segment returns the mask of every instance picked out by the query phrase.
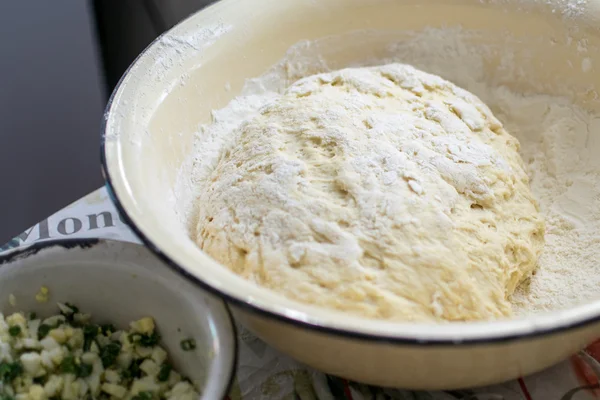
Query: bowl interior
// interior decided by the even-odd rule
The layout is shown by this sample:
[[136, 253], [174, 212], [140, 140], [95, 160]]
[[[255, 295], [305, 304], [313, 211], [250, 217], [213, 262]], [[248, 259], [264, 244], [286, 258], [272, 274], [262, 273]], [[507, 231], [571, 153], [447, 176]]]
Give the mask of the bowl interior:
[[[234, 332], [227, 311], [221, 301], [203, 293], [167, 268], [141, 246], [111, 242], [99, 242], [92, 245], [85, 242], [73, 245], [68, 241], [70, 248], [65, 248], [62, 244], [34, 246], [22, 254], [5, 260], [0, 257], [0, 308], [5, 316], [16, 311], [35, 312], [44, 318], [58, 313], [56, 302], [69, 302], [76, 305], [84, 312], [92, 314], [92, 319], [97, 323], [114, 323], [117, 328], [126, 329], [131, 321], [147, 316], [154, 318], [162, 338], [162, 342], [177, 369], [204, 387], [204, 399], [225, 392], [234, 366], [235, 351]], [[197, 342], [197, 350], [188, 352], [181, 350], [180, 341], [192, 337]], [[35, 296], [42, 286], [49, 287], [49, 300], [43, 304], [35, 300]], [[14, 307], [9, 301], [10, 293], [15, 296], [17, 302]]]
[[[403, 41], [414, 31], [453, 27], [478, 34], [465, 38], [469, 45], [486, 45], [481, 57], [481, 77], [487, 81], [519, 89], [569, 97], [574, 102], [589, 110], [600, 111], [596, 90], [600, 87], [600, 56], [599, 13], [596, 1], [573, 7], [572, 2], [448, 0], [409, 1], [371, 0], [257, 0], [250, 2], [239, 0], [224, 0], [192, 16], [160, 38], [144, 52], [131, 68], [114, 94], [106, 116], [104, 160], [107, 179], [122, 209], [141, 236], [159, 250], [163, 256], [199, 280], [233, 300], [288, 318], [322, 326], [395, 337], [418, 334], [421, 338], [454, 340], [529, 332], [542, 328], [568, 325], [599, 314], [600, 307], [596, 304], [578, 308], [578, 312], [557, 312], [551, 316], [463, 326], [432, 327], [364, 320], [293, 302], [245, 281], [211, 260], [190, 240], [177, 208], [181, 192], [176, 189], [178, 175], [185, 167], [199, 125], [210, 121], [211, 110], [223, 107], [238, 94], [247, 79], [261, 75], [285, 56], [288, 49], [302, 41], [321, 39], [318, 43], [302, 46], [285, 68], [293, 68], [296, 62], [319, 60], [333, 69], [393, 56], [393, 45]], [[477, 94], [477, 88], [446, 75], [444, 64], [460, 65], [464, 61], [458, 52], [440, 52], [437, 47], [416, 46], [402, 60], [452, 80]], [[507, 53], [510, 65], [518, 65], [520, 69], [507, 71]], [[437, 57], [433, 71], [427, 57]]]

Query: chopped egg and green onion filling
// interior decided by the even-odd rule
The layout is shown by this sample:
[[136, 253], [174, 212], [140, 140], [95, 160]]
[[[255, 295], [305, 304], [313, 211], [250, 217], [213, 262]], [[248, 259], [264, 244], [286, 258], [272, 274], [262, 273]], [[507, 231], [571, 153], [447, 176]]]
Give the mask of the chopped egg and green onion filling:
[[[0, 400], [115, 400], [196, 400], [200, 394], [190, 381], [176, 372], [168, 361], [167, 352], [159, 345], [160, 337], [156, 330], [154, 320], [148, 317], [132, 322], [129, 331], [118, 330], [112, 325], [97, 325], [90, 322], [90, 315], [81, 313], [74, 305], [58, 303], [61, 314], [39, 320], [35, 314], [14, 313], [6, 318], [0, 313]], [[196, 348], [193, 338], [181, 341], [181, 349], [190, 351]]]

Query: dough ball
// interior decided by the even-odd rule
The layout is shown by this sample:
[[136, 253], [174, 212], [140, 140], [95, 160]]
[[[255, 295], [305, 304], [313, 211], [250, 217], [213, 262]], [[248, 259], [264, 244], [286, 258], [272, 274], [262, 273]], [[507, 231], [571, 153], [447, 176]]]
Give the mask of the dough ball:
[[518, 152], [519, 142], [506, 132], [485, 104], [472, 94], [439, 77], [400, 63], [375, 67], [348, 69], [303, 78], [237, 129], [235, 143], [225, 150], [200, 191], [196, 242], [209, 255], [239, 275], [297, 301], [380, 319], [420, 321], [461, 321], [500, 318], [512, 315], [508, 297], [534, 270], [543, 245], [544, 224]]

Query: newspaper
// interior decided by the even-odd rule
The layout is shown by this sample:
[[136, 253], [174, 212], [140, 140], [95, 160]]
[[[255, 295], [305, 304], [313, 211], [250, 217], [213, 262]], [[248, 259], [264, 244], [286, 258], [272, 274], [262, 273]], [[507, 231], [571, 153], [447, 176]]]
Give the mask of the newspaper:
[[[582, 400], [600, 398], [600, 340], [594, 343], [573, 357], [540, 373], [498, 385], [470, 390], [442, 391], [435, 392], [380, 388], [349, 381], [313, 370], [274, 350], [238, 324], [239, 328], [239, 362], [235, 381], [228, 397], [229, 400], [281, 399], [318, 400], [348, 399], [357, 400], [378, 400], [382, 399], [417, 400]], [[35, 225], [0, 247], [0, 252], [38, 241], [66, 238], [105, 238], [137, 243], [141, 242], [122, 220], [104, 188], [101, 188]]]

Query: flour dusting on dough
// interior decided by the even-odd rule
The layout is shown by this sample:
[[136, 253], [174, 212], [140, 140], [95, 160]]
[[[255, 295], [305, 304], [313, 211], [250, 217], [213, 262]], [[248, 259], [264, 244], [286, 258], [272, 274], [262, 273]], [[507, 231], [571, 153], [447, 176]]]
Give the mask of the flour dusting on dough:
[[[409, 63], [427, 72], [437, 74], [474, 93], [488, 105], [507, 130], [521, 142], [521, 154], [530, 177], [533, 194], [538, 200], [547, 225], [546, 245], [540, 259], [537, 273], [524, 285], [520, 286], [510, 300], [517, 315], [561, 309], [599, 298], [600, 276], [600, 237], [595, 233], [600, 231], [600, 162], [596, 154], [600, 153], [600, 116], [592, 115], [572, 104], [571, 99], [535, 93], [536, 87], [518, 88], [502, 84], [524, 75], [522, 67], [513, 63], [513, 54], [505, 51], [500, 53], [496, 76], [487, 75], [484, 59], [498, 49], [470, 40], [478, 34], [457, 28], [445, 28], [406, 33], [380, 57], [349, 65], [354, 67], [399, 62]], [[195, 185], [211, 173], [216, 164], [221, 146], [227, 146], [233, 138], [228, 133], [238, 128], [241, 121], [249, 118], [292, 83], [306, 76], [331, 70], [326, 61], [314, 55], [328, 38], [313, 42], [304, 42], [290, 50], [284, 60], [262, 76], [249, 81], [242, 94], [225, 108], [214, 112], [215, 124], [203, 126], [197, 134], [195, 151], [190, 159], [193, 179], [179, 177], [187, 185]], [[177, 204], [192, 236], [197, 222], [193, 195]], [[443, 308], [439, 302], [439, 294], [435, 294], [431, 303], [436, 313], [443, 314]], [[409, 186], [416, 193], [424, 188], [416, 182]], [[384, 180], [391, 183], [394, 177], [384, 176]], [[366, 34], [360, 33], [355, 37], [359, 40]], [[538, 93], [545, 93], [541, 87]]]
[[215, 168], [199, 185], [199, 214], [195, 240], [206, 253], [241, 276], [295, 300], [374, 318], [411, 321], [460, 321], [507, 317], [513, 314], [508, 299], [518, 284], [532, 273], [543, 245], [544, 226], [518, 152], [518, 143], [477, 97], [445, 80], [401, 63], [381, 66], [345, 69], [300, 79], [232, 133], [234, 144], [222, 148]]

